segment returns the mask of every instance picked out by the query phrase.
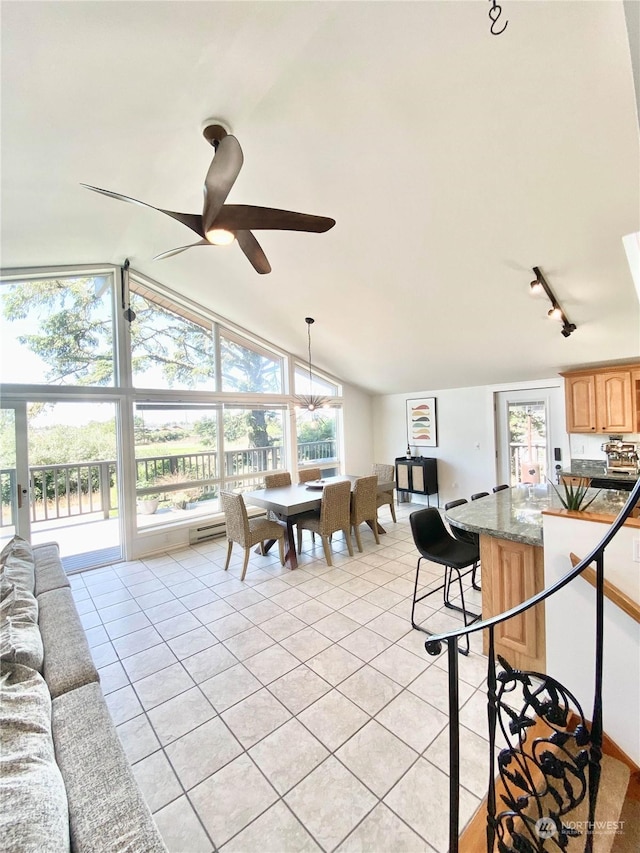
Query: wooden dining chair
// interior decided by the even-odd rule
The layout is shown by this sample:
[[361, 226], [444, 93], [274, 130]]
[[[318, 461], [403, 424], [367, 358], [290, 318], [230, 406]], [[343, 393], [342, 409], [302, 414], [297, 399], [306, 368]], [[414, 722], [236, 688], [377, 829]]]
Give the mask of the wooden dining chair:
[[359, 552], [363, 551], [360, 533], [360, 524], [369, 523], [374, 534], [376, 544], [380, 544], [377, 517], [377, 491], [378, 479], [376, 475], [373, 475], [356, 479], [351, 496], [351, 525], [355, 535], [357, 547]]
[[315, 480], [321, 479], [321, 469], [318, 467], [304, 469], [299, 471], [299, 479], [298, 481], [300, 484], [309, 482]]
[[[394, 482], [395, 476], [395, 467], [391, 464], [373, 463], [371, 473], [377, 476], [378, 483]], [[388, 505], [390, 509], [393, 522], [396, 523], [396, 518], [393, 488], [388, 492], [377, 493], [376, 498], [376, 502], [377, 508]]]
[[264, 555], [264, 541], [269, 540], [278, 540], [280, 561], [283, 567], [285, 563], [284, 546], [284, 529], [279, 523], [263, 518], [248, 518], [243, 495], [228, 491], [220, 491], [222, 506], [225, 516], [228, 545], [226, 560], [224, 570], [228, 570], [234, 542], [244, 548], [244, 561], [240, 580], [244, 580], [252, 547], [260, 543]]
[[351, 495], [351, 483], [347, 481], [342, 481], [325, 486], [322, 497], [320, 510], [304, 514], [296, 519], [298, 553], [301, 549], [302, 539], [302, 530], [307, 529], [319, 534], [322, 540], [325, 558], [328, 566], [332, 566], [330, 538], [332, 534], [340, 530], [344, 533], [347, 544], [349, 555], [353, 557], [353, 550], [350, 533], [351, 521], [350, 511]]

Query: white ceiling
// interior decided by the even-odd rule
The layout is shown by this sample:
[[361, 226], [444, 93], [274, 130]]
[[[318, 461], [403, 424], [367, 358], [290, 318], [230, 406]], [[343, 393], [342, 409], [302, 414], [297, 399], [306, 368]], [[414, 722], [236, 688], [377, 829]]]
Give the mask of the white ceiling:
[[[306, 352], [305, 316], [314, 316], [313, 364], [373, 393], [407, 392], [548, 377], [569, 366], [637, 357], [640, 352], [639, 306], [621, 238], [640, 229], [640, 146], [629, 45], [622, 2], [502, 2], [505, 34], [490, 36], [487, 2], [208, 2], [2, 2], [2, 266], [124, 262], [257, 334], [303, 357]], [[201, 136], [201, 123], [211, 115], [225, 119], [242, 145], [246, 161], [227, 201], [278, 207], [334, 217], [338, 224], [326, 234], [256, 232], [274, 271], [259, 277], [237, 246], [197, 248], [160, 262], [152, 255], [192, 241], [192, 232], [162, 214], [87, 192], [81, 182], [111, 189], [160, 207], [196, 213], [202, 209], [201, 187], [213, 153]], [[568, 340], [546, 316], [548, 302], [529, 296], [532, 265], [540, 266], [577, 330]]]

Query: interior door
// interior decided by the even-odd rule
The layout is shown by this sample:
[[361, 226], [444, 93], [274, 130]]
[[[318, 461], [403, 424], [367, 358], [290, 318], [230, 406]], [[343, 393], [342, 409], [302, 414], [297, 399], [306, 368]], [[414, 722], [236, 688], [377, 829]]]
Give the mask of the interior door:
[[563, 420], [562, 393], [560, 388], [549, 387], [500, 392], [496, 394], [497, 474], [500, 482], [513, 486], [519, 483], [543, 483], [549, 480], [556, 482], [556, 465], [562, 466], [562, 451], [565, 440], [563, 433]]
[[26, 411], [26, 403], [11, 403], [3, 400], [0, 410], [0, 480], [1, 502], [0, 527], [0, 546], [17, 534], [26, 539], [30, 539], [29, 478], [27, 444]]

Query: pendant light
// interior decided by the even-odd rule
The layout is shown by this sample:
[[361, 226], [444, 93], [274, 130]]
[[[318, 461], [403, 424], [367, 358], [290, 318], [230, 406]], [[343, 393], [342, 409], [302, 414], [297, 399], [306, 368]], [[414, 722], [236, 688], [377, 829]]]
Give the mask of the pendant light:
[[305, 323], [307, 324], [308, 342], [308, 364], [309, 386], [309, 393], [305, 395], [295, 395], [295, 408], [308, 411], [313, 412], [321, 408], [329, 408], [329, 398], [322, 396], [313, 394], [313, 384], [311, 354], [311, 325], [316, 321], [310, 317], [305, 317]]

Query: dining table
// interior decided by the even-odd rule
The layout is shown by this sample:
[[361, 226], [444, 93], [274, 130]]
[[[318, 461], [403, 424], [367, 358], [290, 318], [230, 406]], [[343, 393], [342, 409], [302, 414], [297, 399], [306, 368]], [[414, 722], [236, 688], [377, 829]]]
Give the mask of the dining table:
[[[359, 475], [337, 475], [310, 482], [266, 489], [264, 488], [242, 493], [246, 503], [263, 508], [272, 513], [286, 525], [285, 548], [285, 565], [294, 570], [298, 565], [294, 531], [295, 519], [307, 512], [321, 509], [323, 486], [342, 481], [350, 481], [352, 490]], [[391, 492], [395, 487], [395, 482], [378, 482], [378, 493]], [[276, 540], [269, 540], [265, 545], [265, 551], [269, 550]], [[377, 522], [378, 534], [386, 534], [384, 528]], [[367, 522], [371, 528], [371, 523]]]

